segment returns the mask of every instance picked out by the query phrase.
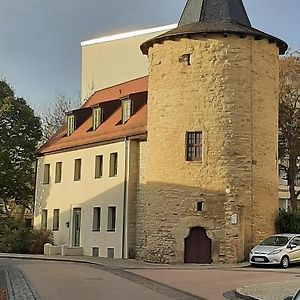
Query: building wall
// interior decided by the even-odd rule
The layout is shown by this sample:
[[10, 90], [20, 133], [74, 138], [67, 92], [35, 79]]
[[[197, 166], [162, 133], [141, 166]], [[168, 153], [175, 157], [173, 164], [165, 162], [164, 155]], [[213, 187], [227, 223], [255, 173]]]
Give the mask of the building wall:
[[88, 98], [95, 91], [137, 78], [142, 77], [148, 74], [148, 62], [147, 57], [141, 54], [140, 49], [140, 45], [145, 41], [161, 34], [175, 27], [175, 25], [169, 25], [167, 26], [153, 28], [148, 30], [144, 30], [106, 37], [88, 41], [82, 42], [82, 57], [81, 88], [81, 97], [83, 100]]
[[[256, 41], [250, 37], [242, 39], [232, 36], [225, 38], [217, 35], [210, 37], [195, 36], [191, 39], [182, 38], [175, 41], [168, 40], [149, 49], [150, 72], [149, 77], [147, 162], [144, 179], [146, 186], [142, 205], [146, 217], [137, 227], [142, 226], [146, 236], [138, 256], [153, 262], [183, 262], [184, 240], [192, 226], [203, 226], [213, 242], [213, 261], [232, 263], [243, 260], [252, 245], [265, 236], [274, 232], [273, 222], [278, 207], [277, 158], [278, 66], [278, 49], [276, 44], [269, 44], [266, 40]], [[203, 162], [188, 162], [185, 158], [185, 137], [187, 131], [203, 131]], [[204, 202], [204, 212], [197, 212], [196, 204], [200, 200]], [[190, 54], [190, 65], [181, 57]], [[231, 221], [235, 215], [239, 216], [237, 224]]]
[[[100, 146], [48, 155], [38, 158], [37, 177], [36, 202], [34, 217], [35, 228], [39, 229], [41, 225], [41, 209], [48, 209], [48, 229], [52, 229], [53, 219], [53, 209], [60, 209], [60, 226], [59, 231], [54, 231], [54, 236], [55, 244], [66, 244], [71, 245], [72, 219], [72, 209], [77, 207], [82, 209], [81, 229], [81, 247], [83, 245], [84, 255], [92, 255], [92, 247], [100, 247], [100, 256], [106, 257], [107, 248], [111, 247], [115, 249], [115, 257], [122, 257], [122, 239], [123, 229], [124, 197], [125, 161], [125, 142], [120, 142]], [[108, 206], [116, 206], [116, 228], [115, 232], [107, 232], [107, 226]], [[118, 172], [116, 177], [109, 177], [109, 163], [110, 153], [118, 152]], [[93, 207], [101, 207], [101, 228], [99, 232], [92, 231], [93, 221]], [[95, 155], [104, 155], [103, 175], [100, 179], [95, 179]], [[82, 172], [80, 181], [74, 181], [74, 160], [78, 158], [82, 158]], [[56, 162], [62, 162], [62, 183], [54, 183], [55, 169]], [[43, 185], [44, 168], [44, 164], [50, 164], [50, 184]], [[69, 229], [66, 225], [68, 221], [70, 225]]]

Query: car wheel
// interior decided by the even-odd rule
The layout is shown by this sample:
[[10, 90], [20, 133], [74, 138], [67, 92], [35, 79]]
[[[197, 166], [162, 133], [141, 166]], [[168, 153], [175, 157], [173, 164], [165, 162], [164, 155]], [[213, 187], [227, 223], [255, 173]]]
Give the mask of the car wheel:
[[280, 266], [281, 264], [282, 268], [287, 268], [289, 265], [289, 260], [288, 256], [283, 256], [281, 260]]

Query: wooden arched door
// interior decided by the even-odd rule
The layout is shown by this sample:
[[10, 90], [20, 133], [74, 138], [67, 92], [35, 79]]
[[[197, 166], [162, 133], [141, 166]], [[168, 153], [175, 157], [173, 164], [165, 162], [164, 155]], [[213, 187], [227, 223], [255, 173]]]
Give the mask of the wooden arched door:
[[190, 229], [189, 235], [185, 238], [184, 243], [184, 262], [187, 263], [194, 263], [207, 264], [212, 263], [211, 251], [211, 247], [212, 243], [210, 238], [207, 236], [206, 231], [204, 228], [200, 227], [194, 227]]

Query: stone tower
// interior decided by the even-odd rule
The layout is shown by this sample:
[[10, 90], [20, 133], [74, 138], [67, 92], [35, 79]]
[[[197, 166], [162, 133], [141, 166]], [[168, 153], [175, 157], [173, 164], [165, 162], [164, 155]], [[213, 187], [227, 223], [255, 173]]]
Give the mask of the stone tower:
[[143, 208], [143, 217], [138, 218], [137, 224], [140, 228], [137, 238], [137, 256], [147, 261], [169, 263], [176, 262], [216, 262], [233, 263], [244, 260], [251, 246], [274, 231], [274, 221], [278, 206], [277, 160], [278, 106], [279, 78], [278, 57], [286, 51], [287, 44], [277, 38], [253, 28], [241, 0], [188, 0], [177, 28], [142, 44], [141, 49], [149, 58], [148, 136], [146, 149], [147, 157], [142, 195], [137, 204]]

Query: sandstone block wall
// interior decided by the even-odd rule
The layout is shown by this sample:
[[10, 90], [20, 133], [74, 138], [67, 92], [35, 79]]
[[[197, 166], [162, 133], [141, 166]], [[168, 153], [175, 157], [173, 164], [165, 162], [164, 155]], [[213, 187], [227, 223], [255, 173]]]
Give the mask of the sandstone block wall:
[[[140, 258], [154, 262], [182, 262], [184, 253], [184, 239], [188, 234], [190, 227], [197, 226], [205, 227], [213, 243], [213, 258], [215, 262], [235, 262], [243, 260], [252, 244], [274, 231], [273, 219], [277, 209], [277, 120], [278, 98], [278, 50], [276, 45], [264, 40], [257, 41], [250, 37], [242, 39], [235, 36], [222, 37], [214, 36], [195, 36], [191, 39], [183, 38], [154, 45], [149, 51], [148, 137], [146, 146], [147, 162], [138, 186], [137, 216], [137, 253]], [[203, 162], [188, 162], [185, 158], [185, 140], [187, 131], [203, 131]], [[204, 212], [197, 212], [196, 204], [199, 200], [204, 202]], [[238, 217], [238, 224], [232, 224], [232, 217], [235, 213]]]

